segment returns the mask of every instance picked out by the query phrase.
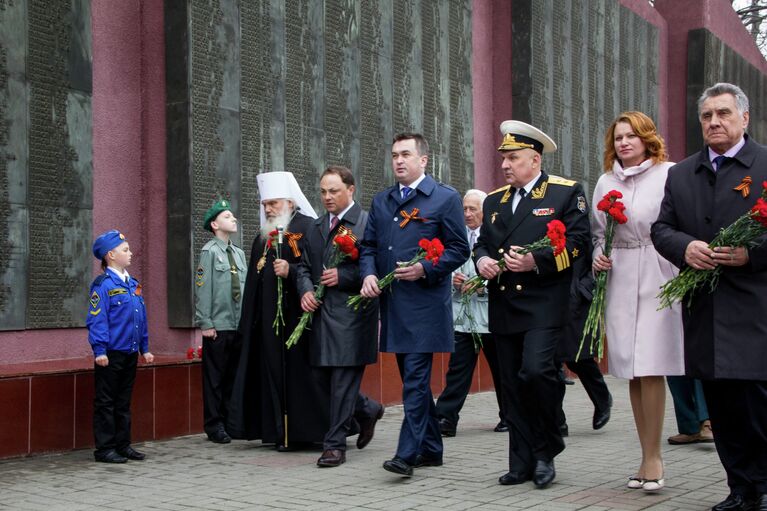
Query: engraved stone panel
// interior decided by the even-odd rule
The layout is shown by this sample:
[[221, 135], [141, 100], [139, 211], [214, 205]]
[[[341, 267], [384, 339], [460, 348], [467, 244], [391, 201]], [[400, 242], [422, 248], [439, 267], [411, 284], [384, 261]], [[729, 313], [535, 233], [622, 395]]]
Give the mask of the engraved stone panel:
[[437, 178], [464, 190], [473, 184], [473, 137], [471, 99], [471, 0], [295, 0], [167, 0], [165, 4], [167, 81], [169, 225], [168, 258], [185, 263], [169, 265], [169, 318], [172, 326], [192, 326], [192, 267], [201, 243], [210, 236], [199, 227], [201, 215], [210, 204], [206, 193], [228, 191], [237, 207], [244, 243], [248, 249], [258, 227], [260, 207], [255, 178], [260, 171], [291, 170], [317, 211], [321, 212], [317, 178], [329, 163], [349, 166], [357, 179], [357, 200], [367, 209], [374, 194], [393, 183], [390, 158], [390, 144], [395, 131], [424, 131], [432, 148], [429, 169]]
[[90, 252], [92, 207], [91, 62], [90, 2], [86, 0], [25, 0], [0, 2], [0, 147], [0, 312], [0, 329], [75, 327], [84, 325], [86, 296], [91, 274], [91, 256]]
[[[658, 29], [617, 2], [609, 0], [588, 1], [584, 0], [515, 0], [513, 8], [515, 33], [513, 50], [514, 102], [513, 106], [514, 118], [532, 123], [553, 137], [559, 147], [556, 153], [544, 156], [543, 168], [548, 172], [580, 180], [588, 190], [592, 189], [601, 172], [604, 132], [618, 113], [627, 110], [640, 110], [655, 118], [657, 114], [658, 94], [657, 71], [658, 49]], [[647, 48], [640, 52], [635, 48]]]

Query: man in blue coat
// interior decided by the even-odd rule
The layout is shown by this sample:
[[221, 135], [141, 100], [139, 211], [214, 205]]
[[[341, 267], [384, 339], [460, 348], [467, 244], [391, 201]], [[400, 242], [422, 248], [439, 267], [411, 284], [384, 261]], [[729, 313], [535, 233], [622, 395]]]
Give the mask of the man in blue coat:
[[[464, 226], [461, 197], [455, 189], [437, 182], [424, 172], [428, 163], [428, 144], [421, 134], [403, 133], [395, 137], [392, 148], [392, 166], [397, 184], [377, 194], [373, 200], [361, 247], [360, 270], [363, 281], [361, 295], [367, 298], [380, 297], [381, 323], [380, 351], [395, 353], [403, 385], [404, 416], [396, 454], [393, 459], [384, 462], [384, 469], [405, 476], [412, 476], [413, 467], [441, 465], [443, 449], [439, 426], [430, 384], [433, 352], [453, 352], [451, 289], [451, 273], [469, 257], [470, 251]], [[438, 238], [444, 244], [444, 252], [436, 266], [425, 259], [411, 266], [397, 268], [397, 263], [410, 260], [419, 250], [418, 242], [422, 239]], [[383, 294], [378, 286], [378, 279], [396, 269], [396, 280]]]

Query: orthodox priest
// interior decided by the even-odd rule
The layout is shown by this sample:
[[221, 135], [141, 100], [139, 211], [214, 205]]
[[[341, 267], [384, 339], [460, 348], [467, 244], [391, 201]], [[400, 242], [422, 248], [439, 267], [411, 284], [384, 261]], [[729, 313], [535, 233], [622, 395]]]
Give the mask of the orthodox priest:
[[[297, 324], [301, 315], [300, 300], [296, 287], [297, 266], [300, 261], [306, 235], [317, 217], [291, 172], [269, 172], [258, 175], [261, 229], [253, 244], [243, 298], [242, 314], [239, 328], [243, 341], [240, 361], [234, 385], [228, 431], [234, 439], [260, 439], [265, 443], [273, 443], [279, 451], [310, 447], [315, 443], [321, 443], [328, 428], [329, 398], [321, 383], [321, 375], [309, 363], [310, 342], [300, 342], [288, 351], [284, 343]], [[278, 315], [282, 308], [282, 321]]]

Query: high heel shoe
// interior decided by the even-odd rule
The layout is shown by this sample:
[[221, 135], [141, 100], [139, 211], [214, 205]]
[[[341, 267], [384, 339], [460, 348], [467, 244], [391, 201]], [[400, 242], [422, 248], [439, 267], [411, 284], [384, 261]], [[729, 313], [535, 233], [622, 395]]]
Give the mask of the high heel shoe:
[[627, 488], [632, 489], [641, 489], [643, 486], [645, 481], [639, 477], [633, 476], [628, 479]]
[[650, 493], [659, 491], [664, 488], [665, 484], [664, 477], [659, 479], [648, 479], [643, 481], [642, 489], [646, 492], [650, 492]]

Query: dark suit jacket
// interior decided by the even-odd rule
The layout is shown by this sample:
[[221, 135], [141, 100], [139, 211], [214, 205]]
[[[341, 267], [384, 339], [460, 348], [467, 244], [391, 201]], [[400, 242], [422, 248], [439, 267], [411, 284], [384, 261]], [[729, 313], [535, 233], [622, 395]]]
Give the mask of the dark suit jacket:
[[[451, 295], [451, 272], [467, 260], [470, 254], [463, 217], [461, 198], [454, 188], [437, 182], [428, 174], [414, 192], [405, 200], [401, 199], [398, 184], [386, 189], [374, 197], [361, 247], [360, 268], [363, 280], [367, 275], [376, 275], [379, 279], [395, 269], [396, 263], [410, 260], [419, 250], [418, 242], [423, 238], [439, 238], [445, 246], [444, 254], [436, 266], [424, 260], [425, 278], [413, 282], [395, 281], [390, 288], [381, 295], [381, 335], [380, 348], [381, 352], [415, 353], [452, 352], [454, 343]], [[400, 227], [403, 218], [402, 211], [411, 213], [415, 207], [424, 221], [414, 220]]]
[[[767, 245], [762, 236], [762, 245], [749, 249], [749, 263], [742, 267], [724, 267], [717, 288], [710, 294], [707, 288], [695, 294], [690, 307], [682, 306], [685, 335], [685, 361], [687, 376], [704, 379], [719, 378], [767, 380]], [[686, 266], [684, 256], [687, 245], [694, 240], [710, 242], [721, 228], [727, 227], [754, 205], [762, 190], [762, 183], [767, 180], [767, 149], [747, 137], [746, 143], [735, 157], [725, 162], [720, 170], [714, 173], [706, 148], [672, 167], [669, 172], [659, 215], [651, 230], [653, 243], [660, 254], [681, 269]], [[747, 175], [753, 180], [748, 198], [735, 189]]]
[[475, 263], [485, 256], [498, 260], [512, 245], [521, 246], [537, 241], [546, 235], [548, 222], [557, 218], [566, 225], [567, 250], [555, 258], [551, 247], [532, 252], [539, 272], [502, 272], [500, 278], [488, 281], [489, 303], [489, 328], [492, 333], [509, 335], [537, 328], [551, 328], [563, 326], [567, 322], [573, 259], [591, 256], [586, 249], [590, 233], [587, 202], [581, 185], [573, 181], [542, 173], [531, 192], [519, 202], [516, 212], [512, 213], [512, 200], [515, 189], [505, 186], [489, 194], [483, 205], [483, 223], [480, 236], [474, 248]]
[[[339, 286], [326, 287], [322, 305], [314, 314], [310, 332], [311, 352], [311, 364], [317, 366], [359, 366], [376, 362], [378, 349], [378, 300], [355, 312], [345, 304], [350, 295], [359, 293], [362, 282], [359, 271], [359, 262], [346, 258], [338, 265]], [[297, 286], [300, 297], [309, 291], [314, 291], [319, 282], [324, 267], [329, 264], [335, 250], [333, 240], [341, 225], [351, 230], [358, 240], [362, 239], [369, 215], [356, 202], [342, 219], [334, 231], [329, 233], [329, 217], [327, 213], [316, 220], [308, 232], [306, 242], [298, 270]]]

